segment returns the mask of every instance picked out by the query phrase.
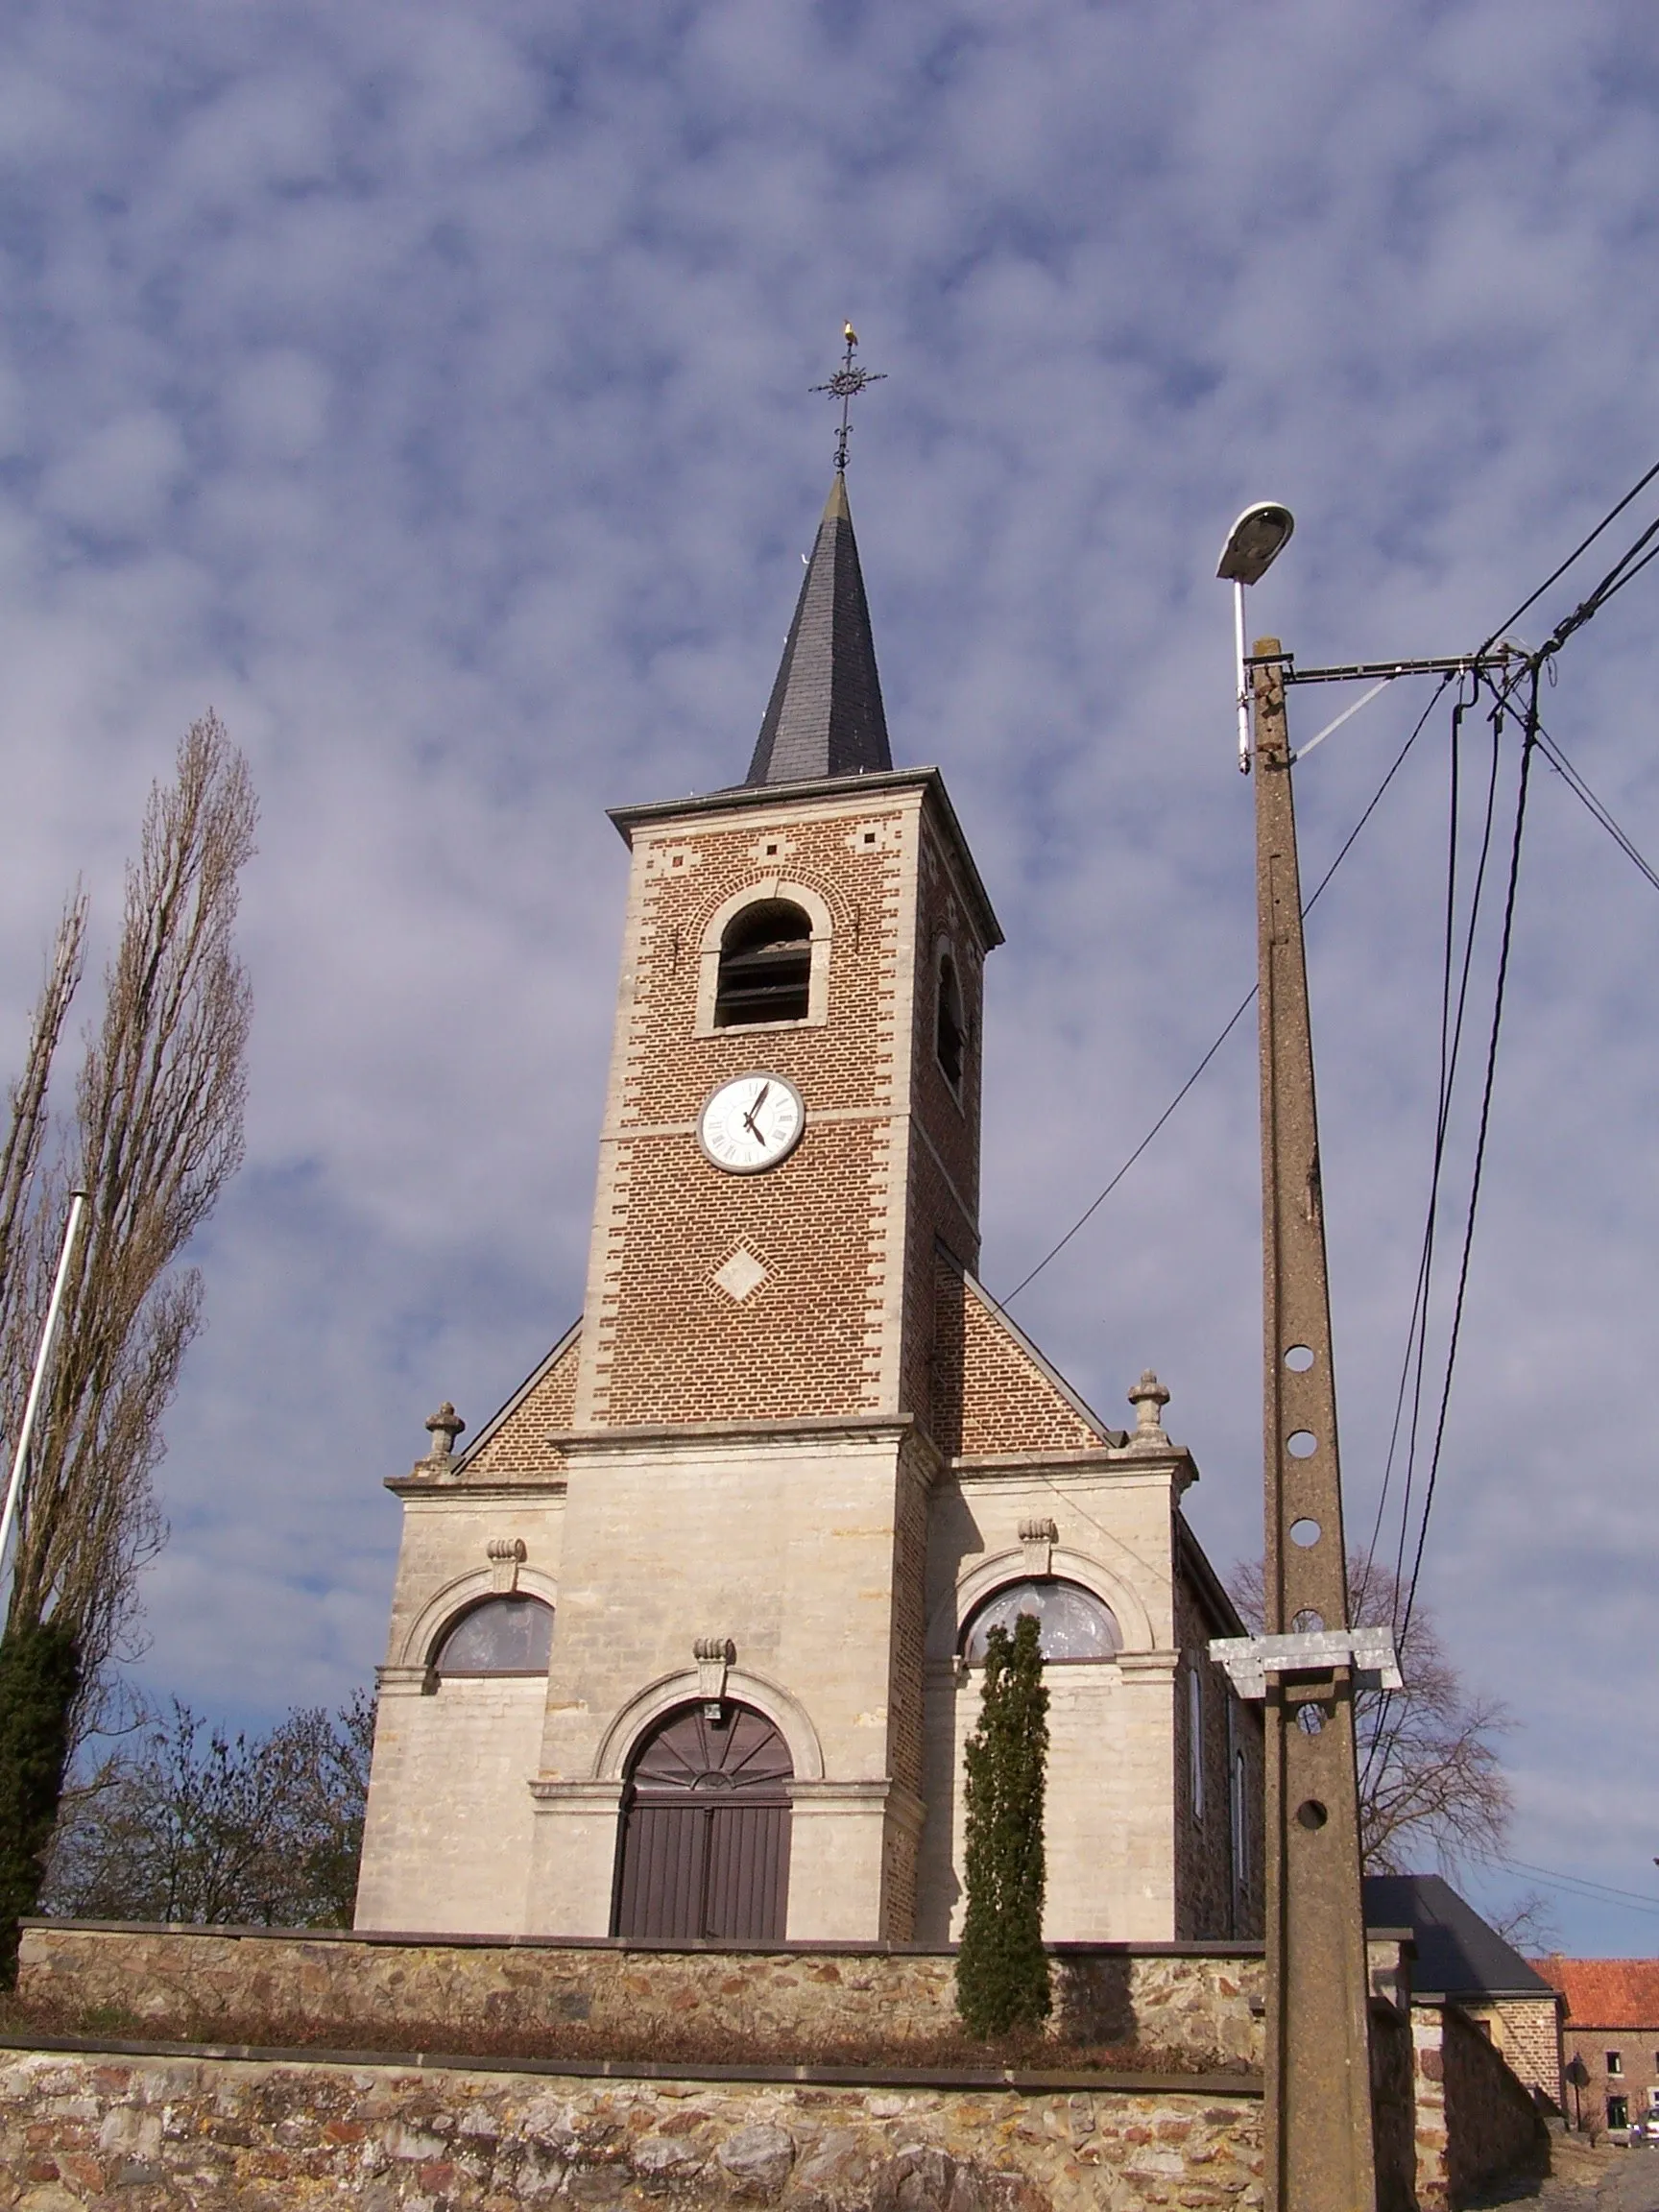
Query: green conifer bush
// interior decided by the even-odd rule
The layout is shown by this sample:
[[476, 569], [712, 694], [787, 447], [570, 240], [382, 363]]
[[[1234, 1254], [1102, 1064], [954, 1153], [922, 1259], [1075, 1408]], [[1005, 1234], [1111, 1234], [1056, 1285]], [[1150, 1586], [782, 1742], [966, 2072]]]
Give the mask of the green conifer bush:
[[0, 1983], [10, 1986], [15, 1977], [19, 1917], [35, 1911], [44, 1874], [43, 1856], [55, 1824], [68, 1743], [69, 1717], [81, 1676], [79, 1654], [73, 1631], [55, 1618], [44, 1623], [9, 1628], [0, 1643]]
[[1048, 1698], [1035, 1617], [1021, 1615], [1012, 1637], [1000, 1626], [989, 1630], [979, 1726], [966, 1747], [966, 1911], [956, 1973], [957, 2009], [967, 2030], [980, 2038], [1038, 2028], [1050, 2011], [1048, 1965], [1041, 1936], [1046, 1881], [1044, 1828]]

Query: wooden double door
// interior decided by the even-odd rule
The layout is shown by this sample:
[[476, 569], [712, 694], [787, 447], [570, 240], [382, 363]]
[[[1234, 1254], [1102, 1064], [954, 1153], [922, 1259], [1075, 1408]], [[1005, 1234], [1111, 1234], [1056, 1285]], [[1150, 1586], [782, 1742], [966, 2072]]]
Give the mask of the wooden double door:
[[614, 1935], [665, 1940], [781, 1941], [786, 1929], [792, 1766], [784, 1740], [771, 1721], [751, 1708], [726, 1702], [715, 1719], [698, 1705], [672, 1714], [646, 1739], [632, 1766], [623, 1801], [613, 1923]]

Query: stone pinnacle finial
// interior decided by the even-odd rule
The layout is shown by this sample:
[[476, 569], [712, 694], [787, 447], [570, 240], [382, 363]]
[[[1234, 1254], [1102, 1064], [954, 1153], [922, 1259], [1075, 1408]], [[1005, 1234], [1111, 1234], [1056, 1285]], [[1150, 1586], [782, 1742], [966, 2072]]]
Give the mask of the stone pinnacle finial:
[[425, 1421], [424, 1426], [432, 1437], [428, 1457], [433, 1460], [446, 1460], [452, 1455], [456, 1438], [468, 1426], [457, 1414], [452, 1403], [445, 1401], [436, 1413]]
[[1169, 1402], [1170, 1393], [1160, 1382], [1155, 1372], [1149, 1368], [1143, 1371], [1139, 1382], [1127, 1394], [1128, 1402], [1137, 1407], [1137, 1427], [1131, 1440], [1131, 1449], [1167, 1450], [1169, 1440], [1162, 1425], [1161, 1416], [1163, 1407]]

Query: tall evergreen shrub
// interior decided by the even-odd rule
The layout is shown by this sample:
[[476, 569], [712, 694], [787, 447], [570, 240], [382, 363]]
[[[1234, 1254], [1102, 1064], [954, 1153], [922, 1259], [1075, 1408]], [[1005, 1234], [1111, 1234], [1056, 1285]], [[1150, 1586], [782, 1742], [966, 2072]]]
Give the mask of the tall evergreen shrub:
[[966, 1746], [966, 1912], [956, 1971], [957, 2011], [970, 2032], [983, 2038], [1039, 2025], [1050, 2011], [1048, 1966], [1041, 1936], [1046, 1878], [1044, 1829], [1048, 1701], [1035, 1617], [1021, 1615], [1012, 1637], [998, 1626], [988, 1635], [983, 1697], [978, 1728]]
[[0, 1641], [0, 1983], [10, 1986], [15, 1979], [19, 1918], [36, 1911], [43, 1877], [43, 1856], [55, 1824], [68, 1745], [69, 1718], [81, 1678], [79, 1652], [72, 1630], [55, 1618], [43, 1623], [10, 1627]]

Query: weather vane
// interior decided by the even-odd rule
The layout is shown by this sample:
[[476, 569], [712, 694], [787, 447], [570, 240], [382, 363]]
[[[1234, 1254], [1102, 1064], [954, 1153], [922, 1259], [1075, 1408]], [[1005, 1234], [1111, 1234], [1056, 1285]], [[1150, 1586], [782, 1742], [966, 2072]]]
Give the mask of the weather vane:
[[863, 392], [869, 383], [885, 379], [885, 373], [874, 373], [855, 363], [854, 355], [859, 341], [851, 321], [844, 325], [845, 353], [843, 363], [827, 383], [810, 388], [813, 392], [824, 393], [841, 400], [841, 415], [836, 446], [835, 467], [838, 474], [846, 469], [851, 430], [850, 408], [852, 399]]

